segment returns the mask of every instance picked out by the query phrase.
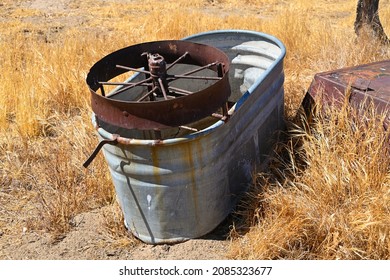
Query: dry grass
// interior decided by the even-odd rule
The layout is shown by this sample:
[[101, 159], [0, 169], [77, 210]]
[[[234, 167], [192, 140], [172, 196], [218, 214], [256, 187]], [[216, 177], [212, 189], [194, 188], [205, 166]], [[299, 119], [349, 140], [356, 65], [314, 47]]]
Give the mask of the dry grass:
[[103, 213], [104, 221], [104, 226], [106, 234], [106, 241], [110, 242], [112, 246], [120, 248], [128, 248], [136, 245], [141, 244], [141, 241], [133, 237], [130, 232], [125, 230], [124, 220], [124, 216], [122, 211], [118, 203], [115, 203]]
[[383, 119], [375, 115], [375, 111], [364, 109], [363, 118], [346, 104], [340, 109], [326, 107], [325, 112], [315, 113], [312, 126], [308, 126], [306, 118], [302, 117], [302, 124], [292, 124], [289, 131], [290, 139], [280, 147], [279, 154], [284, 156], [275, 158], [270, 174], [257, 174], [257, 183], [249, 196], [243, 215], [247, 220], [245, 225], [251, 225], [248, 233], [233, 242], [231, 256], [235, 258], [254, 259], [388, 259], [390, 255], [390, 168], [389, 131], [385, 131], [382, 125]]
[[[289, 119], [293, 118], [315, 73], [377, 60], [390, 59], [390, 51], [367, 39], [357, 41], [353, 31], [353, 25], [356, 1], [263, 0], [247, 1], [223, 0], [171, 1], [66, 1], [70, 11], [46, 10], [29, 6], [27, 1], [2, 0], [0, 26], [0, 124], [0, 234], [14, 235], [24, 228], [30, 230], [43, 230], [59, 235], [71, 230], [73, 217], [88, 210], [115, 203], [114, 191], [104, 160], [100, 155], [86, 171], [82, 167], [82, 163], [97, 143], [90, 122], [89, 97], [84, 79], [91, 65], [103, 56], [119, 48], [140, 42], [161, 39], [177, 39], [199, 32], [217, 29], [247, 29], [261, 31], [278, 37], [286, 46], [288, 52], [285, 62], [286, 81], [285, 86], [286, 114]], [[315, 127], [309, 131], [296, 128], [290, 134], [301, 143], [298, 150], [294, 145], [280, 152], [291, 156], [283, 165], [276, 165], [271, 174], [262, 174], [261, 195], [255, 195], [248, 208], [251, 230], [244, 236], [232, 242], [232, 256], [239, 258], [382, 258], [389, 259], [389, 158], [381, 158], [382, 139], [373, 125], [356, 130], [349, 120], [350, 112], [346, 109], [341, 112], [330, 112], [330, 118], [319, 117]], [[107, 222], [106, 227], [112, 237], [126, 244], [126, 235], [118, 222]], [[381, 18], [386, 31], [390, 35], [390, 0], [381, 0]], [[305, 161], [303, 166], [294, 162], [298, 156]]]

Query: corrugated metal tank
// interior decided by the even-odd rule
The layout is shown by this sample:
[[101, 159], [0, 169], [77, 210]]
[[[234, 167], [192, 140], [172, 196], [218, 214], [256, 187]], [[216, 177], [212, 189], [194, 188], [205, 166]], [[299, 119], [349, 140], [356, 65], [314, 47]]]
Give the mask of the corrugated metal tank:
[[200, 237], [212, 231], [223, 221], [234, 208], [239, 197], [248, 187], [252, 180], [252, 172], [263, 164], [275, 141], [274, 133], [284, 127], [284, 95], [283, 86], [284, 80], [283, 63], [285, 48], [279, 40], [269, 35], [257, 32], [238, 30], [224, 30], [198, 34], [184, 39], [217, 47], [226, 53], [231, 61], [230, 80], [232, 91], [229, 101], [235, 103], [229, 112], [231, 116], [227, 122], [211, 120], [198, 124], [201, 130], [190, 134], [175, 133], [175, 137], [166, 137], [162, 140], [154, 140], [145, 133], [127, 130], [100, 122], [97, 130], [100, 140], [114, 139], [118, 135], [118, 145], [104, 145], [103, 151], [108, 164], [119, 201], [123, 211], [127, 227], [136, 236], [143, 241], [151, 244], [180, 242], [192, 238]]

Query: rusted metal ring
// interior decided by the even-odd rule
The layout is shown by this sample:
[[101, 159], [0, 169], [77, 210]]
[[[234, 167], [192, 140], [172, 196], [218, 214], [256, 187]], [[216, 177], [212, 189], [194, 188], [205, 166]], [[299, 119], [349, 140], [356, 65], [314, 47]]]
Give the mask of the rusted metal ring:
[[[228, 74], [230, 63], [229, 59], [225, 53], [215, 47], [186, 41], [169, 40], [144, 43], [127, 47], [107, 55], [99, 61], [91, 68], [86, 80], [91, 93], [91, 102], [92, 108], [98, 119], [117, 126], [129, 129], [144, 129], [157, 130], [170, 127], [175, 127], [193, 122], [208, 116], [225, 105], [230, 94], [230, 85], [228, 79]], [[120, 65], [138, 68], [145, 67], [145, 53], [158, 54], [165, 58], [166, 64], [171, 64], [181, 57], [180, 63], [201, 66], [210, 64], [209, 69], [217, 73], [220, 77], [211, 86], [199, 91], [172, 99], [149, 102], [138, 102], [130, 97], [124, 101], [122, 96], [120, 100], [113, 97], [108, 97], [97, 93], [103, 82], [107, 82], [115, 77], [124, 73], [128, 70], [116, 66]]]

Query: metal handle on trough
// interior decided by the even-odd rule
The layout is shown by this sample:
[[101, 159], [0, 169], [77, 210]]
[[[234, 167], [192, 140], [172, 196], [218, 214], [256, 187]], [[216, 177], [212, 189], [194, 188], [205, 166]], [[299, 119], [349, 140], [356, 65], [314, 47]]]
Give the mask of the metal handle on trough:
[[116, 145], [118, 144], [117, 135], [114, 135], [114, 139], [112, 140], [103, 140], [99, 142], [99, 143], [93, 152], [89, 157], [84, 163], [83, 165], [86, 169], [89, 165], [94, 159], [97, 155], [101, 149], [105, 144]]

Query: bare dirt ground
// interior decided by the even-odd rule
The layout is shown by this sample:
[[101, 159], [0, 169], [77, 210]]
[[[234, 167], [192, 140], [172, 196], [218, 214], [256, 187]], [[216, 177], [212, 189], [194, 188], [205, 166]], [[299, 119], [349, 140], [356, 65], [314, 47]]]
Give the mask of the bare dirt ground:
[[136, 240], [136, 244], [125, 246], [118, 244], [109, 237], [104, 229], [104, 225], [103, 211], [108, 209], [101, 208], [87, 213], [83, 213], [75, 217], [74, 222], [75, 226], [72, 231], [55, 239], [49, 233], [29, 232], [27, 228], [22, 228], [19, 236], [1, 236], [0, 255], [1, 259], [62, 259], [66, 260], [73, 259], [115, 259], [150, 260], [196, 260], [225, 259], [225, 253], [229, 242], [224, 234], [227, 224], [223, 224], [214, 232], [201, 239], [190, 240], [182, 243], [171, 245], [148, 245]]

